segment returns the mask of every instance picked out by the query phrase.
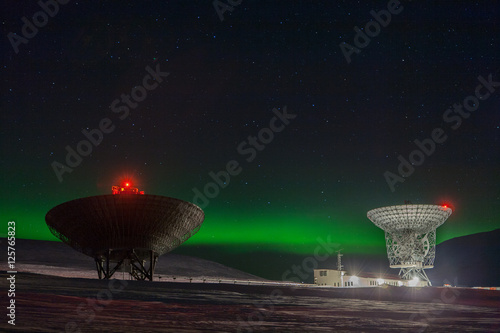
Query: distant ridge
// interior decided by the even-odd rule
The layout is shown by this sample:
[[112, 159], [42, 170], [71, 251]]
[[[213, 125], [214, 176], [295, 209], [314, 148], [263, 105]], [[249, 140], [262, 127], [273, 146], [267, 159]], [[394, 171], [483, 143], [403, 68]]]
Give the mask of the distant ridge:
[[[78, 252], [62, 242], [51, 241], [16, 239], [16, 263], [21, 267], [29, 267], [33, 265], [46, 266], [55, 266], [65, 270], [72, 269], [76, 271], [91, 271], [95, 273], [95, 278], [97, 278], [97, 274], [94, 260], [90, 257]], [[169, 253], [160, 257], [155, 272], [155, 276], [173, 276], [219, 278], [240, 279], [265, 280], [254, 275], [211, 261], [190, 256]], [[1, 238], [0, 241], [2, 255], [6, 257], [6, 238]]]
[[427, 274], [434, 285], [438, 286], [447, 283], [460, 286], [500, 286], [500, 229], [496, 229], [492, 231], [485, 232], [454, 238], [443, 242], [437, 246], [435, 263], [433, 269], [427, 270]]
[[[425, 271], [434, 286], [441, 286], [446, 283], [465, 287], [482, 286], [500, 286], [500, 228], [492, 231], [479, 233], [455, 238], [443, 242], [437, 246], [434, 267]], [[251, 273], [272, 280], [281, 280], [285, 277], [298, 278], [303, 276], [303, 283], [313, 283], [313, 274], [304, 270], [301, 265], [305, 258], [312, 257], [313, 254], [303, 254], [270, 252], [234, 253], [228, 249], [220, 250], [220, 247], [198, 246], [196, 249], [188, 247], [180, 248], [174, 251], [195, 256], [197, 252], [204, 257], [217, 257], [220, 262], [232, 267], [245, 270]], [[346, 270], [353, 274], [361, 272], [378, 273], [382, 275], [399, 273], [399, 269], [391, 269], [385, 251], [370, 254], [345, 252], [342, 261]], [[332, 254], [325, 260], [318, 263], [317, 268], [336, 269], [336, 255]], [[294, 266], [299, 266], [302, 271], [301, 275], [292, 273]], [[379, 246], [385, 250], [385, 245], [383, 237]]]
[[[468, 287], [479, 286], [496, 287], [500, 286], [500, 229], [454, 238], [437, 245], [434, 269], [425, 270], [434, 286], [441, 286], [446, 283], [453, 285]], [[195, 257], [197, 252], [202, 256], [207, 256], [207, 252], [212, 253], [212, 257], [226, 255], [224, 263], [273, 280], [282, 280], [283, 272], [287, 272], [294, 265], [300, 264], [306, 256], [293, 254], [259, 253], [240, 254], [218, 253], [216, 249], [199, 247], [195, 250], [191, 248], [181, 247], [181, 252], [188, 251], [190, 255], [174, 254], [170, 253], [160, 257], [156, 272], [159, 275], [169, 276], [218, 277], [236, 279], [263, 279], [249, 273], [208, 260]], [[92, 271], [97, 276], [93, 259], [78, 252], [60, 242], [29, 240], [17, 239], [16, 244], [16, 262], [22, 264], [55, 266], [68, 269]], [[347, 270], [388, 274], [386, 273], [398, 274], [398, 269], [390, 269], [386, 255], [373, 255], [346, 253], [343, 262]], [[319, 264], [318, 268], [334, 268], [336, 264], [336, 258], [332, 254], [331, 258]], [[0, 252], [6, 258], [6, 238], [0, 238]], [[312, 274], [308, 273], [303, 282], [312, 283]]]

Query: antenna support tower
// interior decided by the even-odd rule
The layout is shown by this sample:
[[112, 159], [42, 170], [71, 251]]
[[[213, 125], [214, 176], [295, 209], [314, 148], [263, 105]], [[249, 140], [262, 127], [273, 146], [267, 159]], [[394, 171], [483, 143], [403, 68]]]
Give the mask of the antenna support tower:
[[339, 250], [335, 252], [337, 252], [337, 269], [339, 272], [342, 271], [344, 266], [343, 266], [341, 262], [341, 256], [342, 258], [343, 254], [341, 254], [342, 249]]
[[413, 279], [417, 278], [432, 285], [426, 274], [425, 269], [434, 268], [436, 233], [436, 229], [444, 223], [453, 211], [448, 206], [432, 205], [427, 205], [405, 204], [406, 205], [391, 206], [374, 209], [367, 212], [367, 217], [378, 227], [385, 231], [385, 235], [388, 259], [391, 268], [400, 268], [399, 276], [403, 279]]

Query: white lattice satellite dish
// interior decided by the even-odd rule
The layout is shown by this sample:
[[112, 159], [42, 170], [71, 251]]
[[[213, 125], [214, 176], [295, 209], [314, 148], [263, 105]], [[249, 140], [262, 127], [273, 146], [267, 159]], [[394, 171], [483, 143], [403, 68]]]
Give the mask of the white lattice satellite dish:
[[418, 205], [408, 204], [406, 205], [391, 206], [374, 209], [367, 212], [367, 216], [375, 225], [385, 231], [386, 244], [388, 257], [391, 268], [400, 268], [400, 276], [404, 279], [412, 279], [416, 277], [431, 284], [424, 270], [425, 269], [433, 268], [435, 255], [436, 229], [445, 222], [452, 212], [452, 209], [446, 206], [434, 205]]

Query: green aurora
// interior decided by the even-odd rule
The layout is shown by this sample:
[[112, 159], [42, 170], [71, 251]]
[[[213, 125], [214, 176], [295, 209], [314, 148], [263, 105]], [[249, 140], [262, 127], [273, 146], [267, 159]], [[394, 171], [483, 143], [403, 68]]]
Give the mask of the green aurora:
[[[249, 253], [257, 251], [267, 251], [308, 255], [314, 253], [321, 241], [339, 244], [346, 252], [372, 254], [385, 252], [384, 232], [370, 222], [366, 217], [366, 211], [347, 210], [335, 213], [330, 209], [311, 208], [315, 213], [297, 209], [292, 212], [274, 210], [270, 206], [256, 214], [243, 207], [225, 210], [219, 206], [214, 205], [205, 209], [205, 220], [200, 230], [181, 247], [209, 246], [215, 248], [230, 248], [233, 253]], [[56, 237], [51, 234], [45, 223], [44, 217], [47, 211], [57, 204], [26, 205], [20, 199], [18, 203], [7, 207], [2, 205], [0, 217], [4, 221], [16, 221], [16, 238], [59, 241]], [[479, 232], [492, 230], [498, 227], [497, 216], [487, 215], [498, 212], [492, 211], [487, 212], [481, 216], [475, 216], [475, 223], [470, 223], [473, 213], [452, 215], [446, 223], [437, 230], [437, 243], [456, 237]], [[325, 251], [320, 246], [320, 254]]]

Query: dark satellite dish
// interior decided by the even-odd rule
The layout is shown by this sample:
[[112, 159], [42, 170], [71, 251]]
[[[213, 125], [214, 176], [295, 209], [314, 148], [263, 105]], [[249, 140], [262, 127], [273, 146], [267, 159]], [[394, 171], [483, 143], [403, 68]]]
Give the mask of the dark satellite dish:
[[152, 280], [155, 266], [159, 256], [172, 250], [179, 246], [198, 231], [204, 219], [204, 213], [201, 208], [189, 202], [173, 198], [155, 195], [146, 195], [132, 188], [124, 189], [115, 193], [117, 186], [112, 188], [115, 194], [94, 196], [68, 201], [53, 208], [45, 215], [46, 223], [53, 234], [74, 249], [94, 258], [97, 268], [99, 278], [109, 279], [117, 271], [126, 271], [139, 280]]

